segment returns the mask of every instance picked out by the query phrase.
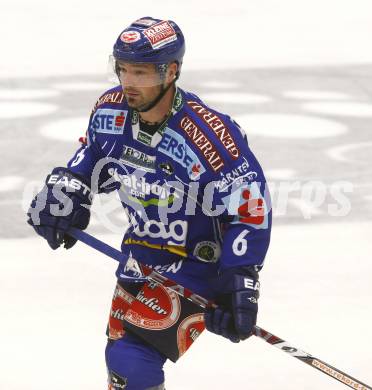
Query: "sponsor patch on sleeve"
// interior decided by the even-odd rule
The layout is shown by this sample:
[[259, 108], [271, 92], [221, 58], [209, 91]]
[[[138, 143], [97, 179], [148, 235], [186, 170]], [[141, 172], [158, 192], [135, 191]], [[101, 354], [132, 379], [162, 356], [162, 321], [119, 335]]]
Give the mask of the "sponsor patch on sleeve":
[[92, 119], [91, 126], [92, 130], [98, 133], [115, 134], [123, 134], [125, 123], [127, 118], [128, 112], [127, 110], [103, 109], [98, 109], [95, 113]]
[[229, 215], [234, 216], [234, 220], [230, 223], [243, 223], [256, 229], [268, 229], [268, 214], [269, 212], [267, 204], [263, 196], [261, 194], [257, 182], [253, 182], [252, 184], [244, 184], [240, 187], [236, 189], [229, 195], [222, 199], [228, 211]]

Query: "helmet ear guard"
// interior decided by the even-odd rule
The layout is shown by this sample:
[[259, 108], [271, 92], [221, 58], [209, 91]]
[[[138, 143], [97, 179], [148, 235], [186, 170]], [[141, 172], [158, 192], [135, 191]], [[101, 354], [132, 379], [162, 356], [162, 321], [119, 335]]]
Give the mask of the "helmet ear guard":
[[169, 67], [169, 64], [157, 64], [156, 68], [158, 73], [159, 73], [160, 77], [161, 80], [164, 81]]
[[173, 62], [166, 64], [158, 64], [157, 66], [157, 70], [159, 73], [161, 79], [164, 80], [165, 80], [166, 74], [169, 69], [171, 64], [174, 63], [177, 65], [177, 69], [174, 73], [174, 79], [171, 81], [175, 82], [179, 78], [180, 74], [180, 65], [178, 61], [173, 61]]

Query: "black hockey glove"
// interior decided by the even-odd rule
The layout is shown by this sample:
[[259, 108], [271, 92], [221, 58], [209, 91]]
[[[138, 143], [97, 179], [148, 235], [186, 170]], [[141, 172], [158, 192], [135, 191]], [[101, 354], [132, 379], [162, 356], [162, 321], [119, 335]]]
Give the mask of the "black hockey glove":
[[227, 270], [222, 274], [219, 282], [220, 290], [222, 294], [216, 301], [218, 308], [208, 310], [205, 314], [205, 324], [207, 329], [212, 332], [227, 338], [231, 341], [236, 343], [251, 336], [254, 327], [256, 323], [258, 308], [257, 300], [259, 295], [259, 291], [258, 272], [252, 267], [240, 267]]
[[54, 169], [51, 174], [47, 176], [45, 185], [33, 200], [27, 214], [28, 218], [27, 222], [34, 228], [37, 233], [46, 239], [50, 247], [54, 250], [64, 243], [65, 248], [69, 250], [77, 241], [66, 233], [70, 227], [76, 227], [84, 230], [89, 225], [91, 200], [92, 197], [90, 188], [82, 179], [71, 172], [66, 168], [59, 167]]

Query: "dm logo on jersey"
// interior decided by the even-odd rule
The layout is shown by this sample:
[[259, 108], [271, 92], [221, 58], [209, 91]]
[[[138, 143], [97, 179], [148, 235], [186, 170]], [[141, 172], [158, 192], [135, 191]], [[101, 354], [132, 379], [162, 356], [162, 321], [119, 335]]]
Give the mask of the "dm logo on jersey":
[[268, 225], [268, 209], [265, 200], [260, 192], [257, 182], [255, 182], [249, 185], [244, 185], [234, 191], [223, 199], [223, 201], [230, 215], [235, 215], [234, 220], [230, 223], [244, 223], [256, 229], [267, 229]]
[[162, 139], [158, 146], [158, 150], [165, 154], [181, 165], [187, 169], [190, 179], [197, 180], [205, 171], [204, 167], [197, 156], [185, 142], [185, 140], [177, 133], [169, 128], [166, 128]]
[[92, 119], [91, 126], [92, 130], [98, 133], [117, 134], [123, 134], [125, 123], [127, 117], [128, 111], [124, 110], [104, 109], [98, 109], [94, 115]]

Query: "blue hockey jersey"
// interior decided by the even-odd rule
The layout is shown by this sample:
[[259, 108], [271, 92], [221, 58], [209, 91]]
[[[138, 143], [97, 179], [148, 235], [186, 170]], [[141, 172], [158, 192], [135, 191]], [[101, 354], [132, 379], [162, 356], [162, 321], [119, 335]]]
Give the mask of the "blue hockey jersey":
[[68, 169], [90, 181], [94, 192], [108, 192], [117, 190], [130, 222], [125, 232], [122, 243], [122, 251], [130, 256], [130, 262], [119, 266], [117, 273], [118, 278], [141, 278], [139, 269], [136, 265], [135, 258], [161, 272], [169, 273], [171, 278], [208, 297], [214, 296], [207, 284], [222, 270], [233, 267], [251, 265], [262, 266], [269, 245], [271, 225], [271, 203], [264, 175], [260, 166], [248, 145], [246, 135], [230, 117], [209, 107], [195, 95], [176, 88], [172, 109], [167, 119], [154, 134], [144, 131], [137, 111], [128, 107], [121, 86], [109, 90], [100, 97], [92, 111], [87, 132], [87, 143], [82, 145], [68, 164]]

